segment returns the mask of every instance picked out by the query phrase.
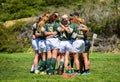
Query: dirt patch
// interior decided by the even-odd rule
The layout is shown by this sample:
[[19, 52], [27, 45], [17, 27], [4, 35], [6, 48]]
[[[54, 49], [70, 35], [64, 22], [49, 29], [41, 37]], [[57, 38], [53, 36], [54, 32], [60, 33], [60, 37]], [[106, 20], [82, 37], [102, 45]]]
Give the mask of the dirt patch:
[[33, 21], [37, 18], [35, 17], [31, 17], [29, 18], [23, 18], [15, 20], [11, 20], [7, 21], [4, 23], [5, 27], [8, 27], [14, 25], [16, 22], [21, 21], [26, 21], [24, 22], [29, 21]]

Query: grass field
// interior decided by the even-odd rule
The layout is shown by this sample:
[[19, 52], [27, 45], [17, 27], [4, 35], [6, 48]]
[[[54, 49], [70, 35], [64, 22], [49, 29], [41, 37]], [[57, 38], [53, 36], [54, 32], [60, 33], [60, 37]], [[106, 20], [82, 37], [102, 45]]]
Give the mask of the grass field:
[[60, 75], [53, 75], [51, 76], [47, 75], [43, 75], [37, 74], [37, 75], [29, 73], [34, 56], [33, 54], [27, 53], [16, 53], [10, 54], [4, 53], [0, 53], [0, 82], [120, 82], [120, 54], [106, 54], [96, 53], [90, 54], [91, 66], [91, 74], [86, 76], [77, 76], [74, 78], [66, 79], [64, 78]]

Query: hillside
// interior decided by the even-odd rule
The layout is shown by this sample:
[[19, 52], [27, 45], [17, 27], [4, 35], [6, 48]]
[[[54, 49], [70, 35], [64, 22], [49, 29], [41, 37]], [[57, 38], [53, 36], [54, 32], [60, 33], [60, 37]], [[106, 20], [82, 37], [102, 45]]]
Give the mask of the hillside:
[[[0, 51], [17, 52], [26, 51], [31, 45], [30, 43], [32, 30], [31, 27], [33, 23], [34, 17], [38, 17], [38, 16], [43, 14], [48, 11], [52, 12], [57, 11], [62, 15], [65, 14], [69, 14], [74, 11], [78, 11], [80, 15], [81, 18], [85, 19], [86, 22], [92, 34], [93, 33], [97, 33], [100, 38], [99, 40], [101, 45], [98, 45], [98, 49], [100, 46], [105, 47], [102, 42], [110, 42], [111, 39], [109, 39], [110, 38], [114, 35], [118, 38], [120, 38], [120, 31], [119, 33], [120, 27], [120, 0], [73, 0], [75, 1], [71, 0], [0, 0], [0, 22], [3, 22], [1, 23], [0, 24], [0, 35], [1, 33], [0, 40], [1, 38], [0, 45]], [[112, 44], [113, 46], [115, 42], [117, 44], [115, 48], [118, 47], [118, 42], [114, 40], [108, 45]], [[109, 40], [101, 40], [104, 39], [108, 39]], [[16, 49], [15, 45], [18, 45]], [[110, 49], [112, 47], [111, 45]], [[4, 28], [7, 27], [9, 28]], [[24, 50], [23, 48], [24, 46]]]
[[9, 20], [5, 22], [4, 21], [4, 26], [7, 27], [9, 27], [13, 25], [17, 22], [23, 21], [24, 22], [30, 21], [34, 21], [36, 17], [32, 17], [28, 18], [23, 18], [15, 20]]

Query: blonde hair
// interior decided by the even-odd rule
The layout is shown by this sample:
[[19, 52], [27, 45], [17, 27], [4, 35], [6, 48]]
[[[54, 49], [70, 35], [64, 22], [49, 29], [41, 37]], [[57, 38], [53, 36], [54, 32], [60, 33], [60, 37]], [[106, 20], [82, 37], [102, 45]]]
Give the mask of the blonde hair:
[[74, 23], [79, 24], [80, 24], [80, 23], [79, 19], [75, 16], [72, 16], [72, 18], [74, 21]]
[[[43, 16], [41, 20], [38, 24], [38, 28], [37, 31], [40, 32], [45, 23], [48, 22], [49, 16], [50, 16], [50, 12], [46, 12]], [[48, 19], [47, 20], [47, 18], [48, 18]]]
[[84, 19], [80, 18], [79, 17], [80, 24], [82, 24], [86, 25], [86, 23]]
[[50, 12], [47, 12], [43, 14], [43, 17], [47, 15], [50, 15]]
[[78, 24], [82, 24], [86, 25], [85, 21], [84, 20], [84, 19], [79, 18], [75, 16], [72, 17], [75, 23]]
[[45, 20], [44, 22], [43, 20], [39, 22], [37, 31], [40, 32], [45, 23]]

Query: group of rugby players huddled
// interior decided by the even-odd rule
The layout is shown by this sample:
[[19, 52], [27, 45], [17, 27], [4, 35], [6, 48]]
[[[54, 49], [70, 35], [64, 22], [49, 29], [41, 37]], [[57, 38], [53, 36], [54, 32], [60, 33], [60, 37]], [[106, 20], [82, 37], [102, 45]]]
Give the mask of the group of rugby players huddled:
[[[69, 16], [65, 14], [60, 17], [59, 13], [57, 12], [52, 13], [48, 12], [41, 17], [39, 17], [39, 21], [36, 21], [33, 25], [32, 44], [33, 48], [35, 52], [35, 56], [33, 64], [30, 72], [35, 74], [42, 73], [42, 74], [44, 73], [50, 75], [55, 74], [55, 68], [57, 68], [57, 74], [61, 74], [60, 75], [65, 71], [63, 70], [72, 67], [70, 68], [75, 68], [74, 71], [76, 75], [82, 75], [80, 74], [86, 75], [90, 74], [90, 64], [89, 55], [90, 43], [87, 37], [87, 32], [88, 34], [89, 30], [86, 25], [85, 21], [83, 19], [79, 18], [79, 13], [77, 12], [71, 13], [70, 16]], [[56, 65], [57, 63], [57, 67]], [[75, 63], [75, 67], [74, 65]]]

